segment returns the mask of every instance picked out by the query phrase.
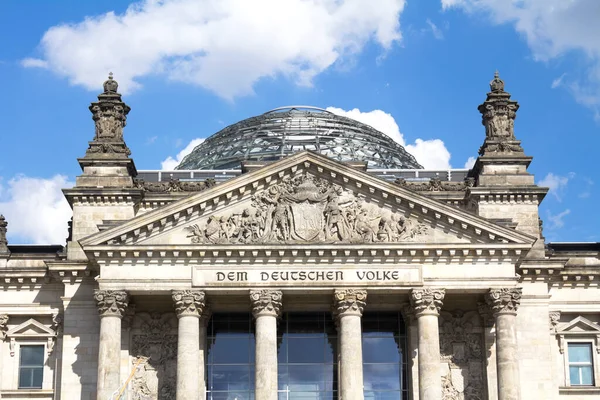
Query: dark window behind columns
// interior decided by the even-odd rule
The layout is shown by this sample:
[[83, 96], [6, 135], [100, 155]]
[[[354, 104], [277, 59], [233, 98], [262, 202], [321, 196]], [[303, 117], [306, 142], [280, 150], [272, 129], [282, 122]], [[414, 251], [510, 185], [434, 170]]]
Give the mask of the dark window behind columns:
[[364, 394], [365, 400], [408, 400], [408, 388], [407, 381], [406, 332], [402, 317], [399, 312], [365, 312], [362, 317], [363, 353], [363, 368]]
[[227, 400], [231, 399], [244, 400], [254, 398], [254, 385], [255, 343], [253, 318], [250, 313], [214, 313], [207, 328], [207, 400]]
[[312, 312], [314, 313], [284, 313], [278, 327], [278, 370], [279, 400], [333, 400], [337, 399], [337, 336], [334, 322], [331, 313]]

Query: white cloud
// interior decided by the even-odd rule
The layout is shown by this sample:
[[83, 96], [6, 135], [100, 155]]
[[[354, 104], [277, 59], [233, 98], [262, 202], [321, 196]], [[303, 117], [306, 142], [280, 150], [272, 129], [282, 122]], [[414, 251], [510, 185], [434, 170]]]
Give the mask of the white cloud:
[[28, 243], [41, 244], [64, 244], [67, 236], [68, 222], [72, 215], [70, 207], [60, 189], [74, 186], [73, 182], [69, 182], [67, 176], [57, 175], [49, 179], [28, 177], [20, 175], [8, 180], [6, 187], [0, 183], [0, 213], [4, 214], [9, 224], [8, 229], [9, 239], [15, 237]]
[[327, 110], [335, 114], [348, 117], [371, 126], [389, 136], [395, 141], [406, 148], [407, 151], [414, 156], [421, 165], [426, 169], [450, 169], [450, 153], [446, 148], [444, 142], [439, 139], [426, 140], [416, 139], [414, 144], [407, 144], [401, 132], [397, 123], [392, 115], [381, 110], [375, 110], [367, 112], [362, 112], [356, 108], [348, 111], [334, 107], [328, 107]]
[[97, 90], [109, 71], [113, 71], [124, 93], [140, 87], [140, 78], [150, 75], [160, 75], [172, 80], [195, 84], [212, 91], [225, 98], [251, 94], [253, 86], [260, 78], [286, 77], [301, 85], [310, 85], [313, 78], [336, 62], [359, 54], [368, 42], [377, 43], [385, 52], [401, 39], [399, 18], [404, 8], [405, 0], [378, 0], [375, 7], [370, 0], [202, 0], [146, 0], [131, 4], [123, 14], [110, 13], [85, 18], [82, 22], [54, 26], [45, 33], [40, 44], [42, 58], [22, 62], [27, 66], [45, 66], [57, 74], [67, 77], [72, 84], [81, 85], [89, 89]]
[[[516, 31], [524, 36], [535, 58], [540, 61], [546, 61], [563, 56], [568, 53], [575, 51], [583, 55], [589, 64], [572, 75], [586, 75], [581, 79], [573, 78], [570, 83], [564, 86], [570, 91], [578, 102], [591, 108], [597, 113], [600, 105], [600, 39], [600, 23], [600, 1], [595, 0], [441, 0], [443, 9], [460, 8], [469, 13], [483, 12], [491, 16], [492, 21], [497, 24], [512, 23]], [[585, 91], [577, 90], [586, 87]]]
[[560, 87], [564, 78], [567, 75], [564, 73], [559, 77], [554, 79], [551, 85], [551, 88], [554, 89]]
[[441, 40], [444, 39], [444, 36], [442, 31], [429, 19], [427, 19], [426, 22], [433, 35], [435, 39]]
[[570, 179], [576, 175], [574, 173], [570, 173], [566, 176], [562, 176], [556, 175], [552, 173], [548, 173], [545, 177], [538, 182], [538, 186], [547, 187], [550, 189], [549, 191], [559, 202], [562, 201], [562, 197], [565, 189]]
[[45, 61], [40, 59], [34, 58], [26, 58], [22, 60], [21, 59], [21, 64], [23, 67], [40, 68], [48, 68], [48, 63]]
[[184, 157], [192, 152], [195, 147], [202, 143], [206, 139], [202, 138], [196, 138], [189, 142], [187, 146], [178, 153], [175, 158], [168, 156], [165, 160], [161, 162], [161, 170], [174, 170], [177, 165], [182, 161]]
[[466, 162], [465, 161], [464, 167], [465, 169], [469, 169], [473, 168], [474, 165], [476, 161], [476, 157], [470, 156]]
[[565, 221], [564, 223], [564, 218], [571, 213], [570, 209], [567, 209], [562, 212], [554, 215], [549, 212], [547, 214], [547, 218], [550, 223], [549, 229], [556, 229], [564, 227]]

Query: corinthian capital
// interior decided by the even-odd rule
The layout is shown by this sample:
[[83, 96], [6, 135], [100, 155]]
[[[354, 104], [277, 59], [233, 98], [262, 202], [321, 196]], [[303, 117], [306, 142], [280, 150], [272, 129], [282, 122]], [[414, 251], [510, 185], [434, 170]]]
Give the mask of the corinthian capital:
[[367, 290], [361, 289], [340, 289], [334, 291], [334, 312], [336, 316], [341, 316], [342, 314], [349, 315], [353, 315], [351, 314], [362, 316], [363, 311], [366, 304], [367, 294]]
[[116, 316], [120, 318], [123, 316], [129, 300], [127, 292], [122, 290], [94, 290], [94, 298], [97, 302], [99, 313], [101, 317], [108, 316]]
[[268, 315], [279, 316], [282, 305], [282, 299], [283, 295], [281, 291], [277, 290], [262, 289], [260, 290], [250, 290], [250, 299], [252, 303], [252, 312], [255, 318], [261, 315]]
[[502, 288], [500, 289], [490, 289], [486, 296], [486, 301], [495, 315], [505, 313], [512, 314], [516, 314], [522, 294], [522, 288]]
[[194, 290], [172, 290], [172, 298], [175, 304], [176, 313], [178, 318], [185, 316], [201, 316], [206, 305], [205, 300], [205, 292]]
[[416, 317], [427, 314], [432, 315], [439, 315], [439, 312], [443, 304], [443, 300], [445, 295], [445, 289], [439, 289], [425, 288], [423, 289], [413, 289], [411, 292], [410, 302], [415, 312]]

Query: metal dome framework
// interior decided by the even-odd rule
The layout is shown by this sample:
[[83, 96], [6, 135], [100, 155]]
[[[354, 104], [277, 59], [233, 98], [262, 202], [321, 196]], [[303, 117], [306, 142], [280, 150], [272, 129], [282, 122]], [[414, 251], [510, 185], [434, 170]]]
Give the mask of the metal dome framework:
[[416, 159], [390, 137], [371, 127], [352, 119], [334, 114], [324, 109], [307, 106], [290, 106], [277, 108], [260, 115], [243, 120], [227, 127], [208, 138], [183, 159], [176, 169], [183, 170], [216, 170], [240, 168], [241, 161], [260, 161], [265, 162], [274, 161], [303, 150], [310, 150], [339, 161], [366, 161], [369, 168], [388, 169], [418, 169], [422, 168]]

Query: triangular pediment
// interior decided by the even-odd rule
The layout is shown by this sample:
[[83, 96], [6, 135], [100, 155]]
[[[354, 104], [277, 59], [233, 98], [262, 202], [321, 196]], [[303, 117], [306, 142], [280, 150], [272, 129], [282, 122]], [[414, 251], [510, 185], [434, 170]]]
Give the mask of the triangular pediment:
[[567, 323], [561, 326], [557, 330], [557, 334], [600, 334], [600, 326], [599, 326], [583, 316], [580, 316]]
[[207, 247], [237, 247], [329, 245], [394, 246], [415, 247], [429, 244], [466, 246], [476, 244], [484, 247], [502, 249], [517, 248], [525, 251], [531, 246], [535, 238], [411, 191], [390, 182], [384, 181], [360, 170], [312, 152], [302, 152], [242, 175], [209, 189], [134, 218], [120, 225], [79, 240], [87, 253], [98, 247], [122, 248], [129, 246], [158, 248], [162, 246]]
[[55, 332], [51, 329], [47, 327], [43, 324], [34, 319], [30, 319], [19, 325], [14, 327], [6, 332], [6, 337], [46, 337], [55, 336]]

